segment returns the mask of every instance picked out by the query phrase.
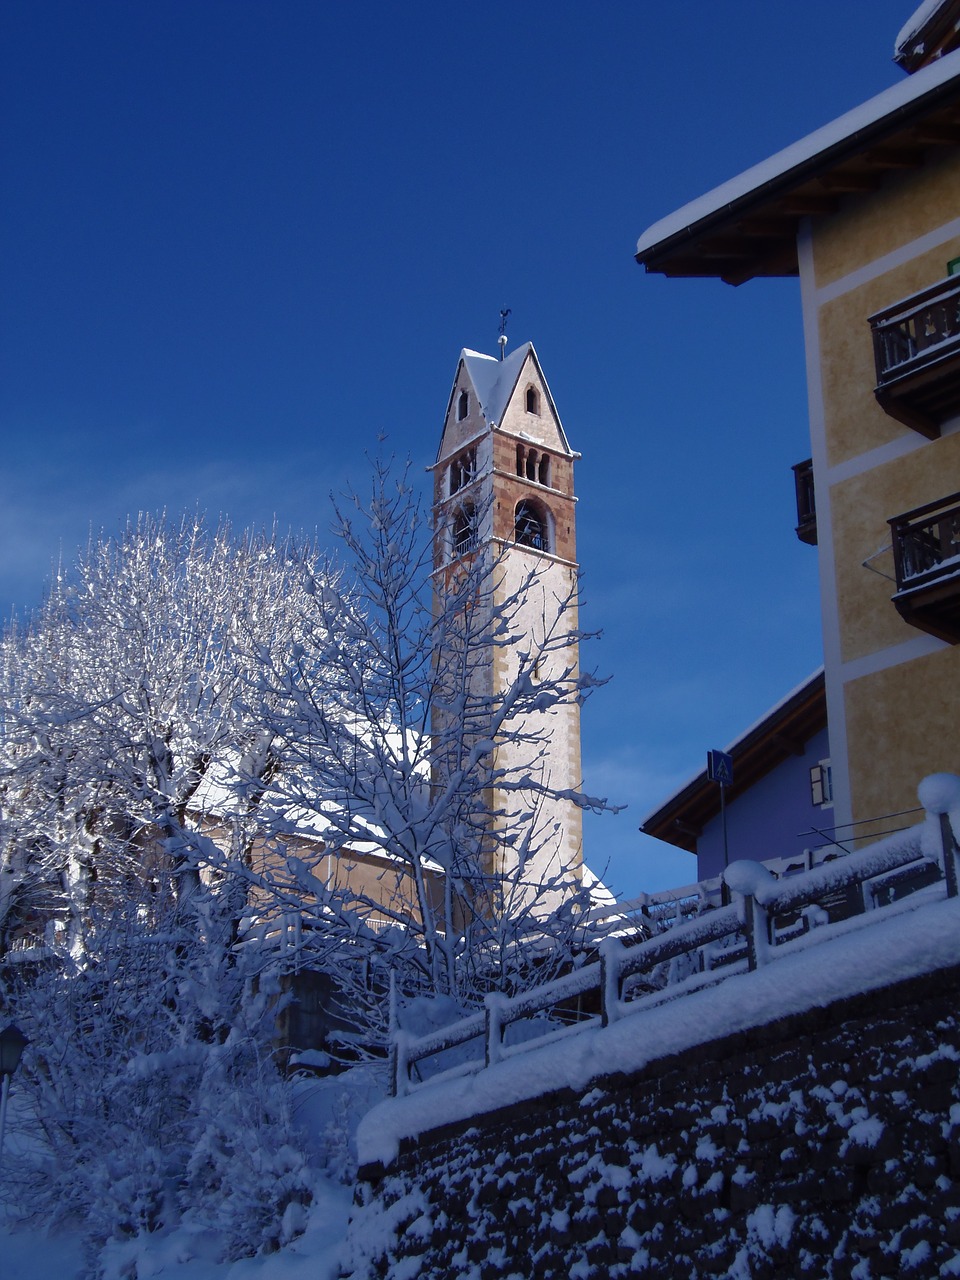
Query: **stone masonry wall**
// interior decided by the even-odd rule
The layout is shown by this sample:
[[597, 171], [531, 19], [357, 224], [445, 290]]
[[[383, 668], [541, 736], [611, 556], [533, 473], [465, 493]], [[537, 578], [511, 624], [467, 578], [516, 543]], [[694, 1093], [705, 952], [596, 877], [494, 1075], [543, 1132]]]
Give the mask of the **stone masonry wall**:
[[760, 1280], [807, 1275], [819, 1280], [960, 1276], [960, 1050], [960, 969], [951, 969], [734, 1036], [648, 1067], [633, 1077], [606, 1078], [585, 1095], [556, 1095], [409, 1142], [392, 1167], [362, 1169], [346, 1272], [355, 1280], [417, 1280], [648, 1276]]

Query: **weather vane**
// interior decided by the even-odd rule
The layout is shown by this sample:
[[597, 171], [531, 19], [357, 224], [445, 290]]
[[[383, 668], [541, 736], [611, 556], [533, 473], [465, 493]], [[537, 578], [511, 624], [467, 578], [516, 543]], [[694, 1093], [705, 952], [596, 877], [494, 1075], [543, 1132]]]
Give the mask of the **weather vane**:
[[507, 322], [507, 318], [511, 313], [510, 308], [500, 309], [500, 314], [499, 335], [498, 340], [500, 351], [499, 357], [502, 362], [507, 342], [506, 330]]

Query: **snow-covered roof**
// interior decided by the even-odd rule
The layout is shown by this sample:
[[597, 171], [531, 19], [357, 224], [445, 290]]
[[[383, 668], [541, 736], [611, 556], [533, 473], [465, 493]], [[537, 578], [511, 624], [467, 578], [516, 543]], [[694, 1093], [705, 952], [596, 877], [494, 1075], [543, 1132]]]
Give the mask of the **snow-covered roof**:
[[950, 1], [948, 0], [924, 0], [903, 25], [896, 39], [894, 49], [895, 56], [902, 53], [911, 41], [934, 15]]
[[[784, 218], [785, 230], [795, 229], [800, 214], [785, 203], [769, 208], [831, 169], [857, 161], [866, 164], [865, 151], [916, 123], [917, 117], [956, 99], [960, 90], [960, 49], [918, 70], [915, 74], [653, 224], [639, 238], [635, 255], [648, 269], [673, 274], [725, 275], [724, 271], [708, 260], [713, 254], [694, 264], [688, 262], [681, 270], [671, 270], [670, 256], [694, 253], [697, 238], [737, 229], [738, 220], [758, 214], [758, 205], [764, 205], [764, 213]], [[869, 156], [870, 172], [882, 172], [888, 161], [881, 153]], [[752, 274], [795, 274], [795, 259], [788, 269], [748, 272]], [[820, 186], [821, 201], [829, 194]], [[769, 242], [769, 227], [762, 228]]]
[[926, 62], [937, 56], [945, 45], [953, 45], [960, 20], [960, 4], [955, 0], [924, 0], [911, 15], [898, 33], [894, 50], [894, 60], [906, 70], [913, 72]]
[[465, 369], [474, 389], [484, 422], [491, 427], [499, 427], [518, 382], [528, 357], [533, 360], [540, 378], [564, 448], [570, 456], [576, 456], [570, 446], [560, 420], [554, 401], [532, 342], [526, 341], [501, 359], [464, 348], [461, 353], [447, 409], [447, 419], [450, 414], [461, 366]]
[[[312, 786], [295, 776], [282, 776], [263, 787], [256, 813], [264, 828], [284, 833], [289, 841], [338, 843], [344, 827], [344, 809], [338, 801], [312, 795]], [[192, 796], [189, 807], [193, 818], [216, 825], [236, 810], [240, 794], [252, 786], [259, 791], [262, 784], [249, 774], [249, 765], [235, 753], [228, 753], [223, 759], [212, 761]], [[386, 850], [387, 834], [374, 822], [357, 814], [349, 818], [353, 832], [348, 851], [358, 856], [376, 856], [393, 862], [395, 858]], [[408, 739], [415, 781], [422, 787], [428, 787], [430, 779], [429, 751], [425, 749], [427, 741], [410, 729]], [[364, 741], [373, 746], [374, 733], [358, 715], [349, 726], [359, 742]], [[400, 756], [401, 738], [399, 731], [391, 730], [377, 733], [380, 744]], [[437, 864], [427, 864], [431, 870], [440, 870]], [[309, 805], [302, 797], [310, 795]]]
[[590, 868], [587, 864], [583, 862], [581, 872], [581, 884], [588, 894], [591, 908], [595, 909], [599, 908], [614, 907], [618, 906], [618, 899], [599, 877]]
[[484, 418], [490, 425], [499, 425], [528, 354], [534, 350], [531, 342], [525, 342], [501, 360], [494, 357], [467, 349], [462, 350], [461, 358], [473, 385]]

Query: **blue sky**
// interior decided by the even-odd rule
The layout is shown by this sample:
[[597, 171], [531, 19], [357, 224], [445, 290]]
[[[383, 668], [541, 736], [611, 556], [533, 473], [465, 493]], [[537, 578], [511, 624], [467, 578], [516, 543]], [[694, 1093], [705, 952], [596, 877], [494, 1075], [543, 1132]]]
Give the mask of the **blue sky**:
[[643, 816], [821, 661], [815, 552], [795, 539], [791, 464], [809, 455], [797, 283], [757, 280], [736, 291], [715, 281], [668, 281], [644, 275], [631, 253], [646, 225], [902, 78], [890, 55], [912, 0], [729, 0], [678, 7], [651, 3], [338, 4], [297, 0], [6, 0], [0, 12], [0, 604], [5, 616], [36, 604], [56, 557], [71, 557], [92, 529], [114, 531], [129, 511], [200, 509], [241, 526], [273, 523], [327, 533], [329, 491], [365, 482], [365, 456], [380, 434], [420, 472], [432, 461], [460, 348], [495, 352], [500, 307], [510, 307], [510, 342], [534, 341], [572, 445], [584, 455], [577, 472], [579, 553], [585, 576], [584, 625], [605, 632], [583, 659], [614, 678], [584, 711], [585, 786], [630, 807], [587, 826], [587, 858], [626, 896], [691, 880], [695, 860], [636, 833]]

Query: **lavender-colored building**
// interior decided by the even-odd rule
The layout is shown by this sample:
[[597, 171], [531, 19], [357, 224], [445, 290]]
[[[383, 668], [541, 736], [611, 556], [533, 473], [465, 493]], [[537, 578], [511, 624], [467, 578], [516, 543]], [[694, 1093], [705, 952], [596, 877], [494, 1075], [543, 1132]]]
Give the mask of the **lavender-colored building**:
[[[822, 669], [786, 697], [725, 749], [733, 763], [733, 782], [724, 791], [727, 858], [731, 861], [747, 858], [762, 862], [774, 859], [801, 860], [805, 849], [827, 845], [833, 838], [833, 819], [824, 677]], [[699, 880], [711, 879], [723, 870], [725, 858], [720, 786], [703, 770], [643, 822], [642, 831], [697, 855]]]

